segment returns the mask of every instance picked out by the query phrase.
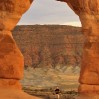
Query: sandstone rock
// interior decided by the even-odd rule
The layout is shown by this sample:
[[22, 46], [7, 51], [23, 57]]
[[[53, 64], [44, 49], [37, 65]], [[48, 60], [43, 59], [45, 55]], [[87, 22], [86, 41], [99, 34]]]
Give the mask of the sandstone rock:
[[94, 93], [93, 95], [93, 93], [89, 94], [88, 93], [86, 94], [82, 94], [75, 98], [78, 99], [98, 99], [99, 97], [99, 95]]
[[88, 94], [86, 93], [91, 94], [89, 93], [95, 94], [93, 93], [99, 94], [99, 85], [91, 85], [81, 84], [79, 88], [79, 92], [83, 93], [84, 94]]
[[23, 68], [24, 64], [23, 57], [16, 44], [14, 40], [10, 31], [13, 29], [21, 17], [24, 12], [30, 7], [30, 2], [31, 4], [32, 0], [0, 0], [0, 98], [3, 99], [29, 99], [38, 99], [40, 98], [33, 97], [28, 95], [24, 93], [20, 90], [15, 90], [17, 89], [21, 89], [21, 84], [20, 86], [19, 79], [21, 79], [23, 76]]
[[99, 91], [99, 89], [93, 86], [99, 86], [99, 61], [98, 63], [99, 59], [99, 32], [98, 34], [99, 28], [99, 21], [98, 23], [99, 17], [99, 1], [97, 0], [75, 0], [77, 1], [73, 0], [59, 0], [62, 1], [67, 2], [67, 3], [79, 17], [82, 24], [82, 28], [83, 32], [84, 35], [86, 40], [85, 41], [83, 53], [82, 65], [81, 69], [80, 82], [81, 83], [80, 90], [78, 91], [83, 92], [85, 91], [86, 93], [86, 90], [90, 92], [97, 91]]
[[[23, 77], [23, 68], [24, 64], [23, 57], [16, 44], [14, 40], [10, 31], [13, 29], [21, 17], [24, 12], [29, 8], [31, 3], [32, 3], [32, 0], [20, 0], [22, 1], [18, 0], [0, 0], [0, 79], [1, 77], [0, 82], [0, 88], [4, 87], [6, 88], [10, 87], [14, 88], [18, 88], [20, 89], [21, 87], [18, 81], [19, 80]], [[27, 3], [24, 3], [25, 2]]]
[[0, 89], [0, 98], [3, 99], [42, 99], [34, 96], [31, 96], [21, 91], [22, 90], [13, 89], [9, 88], [11, 89]]
[[[84, 89], [83, 88], [86, 90], [86, 85], [92, 85], [91, 86], [95, 85], [99, 85], [98, 83], [99, 69], [99, 64], [97, 59], [99, 54], [99, 46], [98, 48], [99, 39], [98, 41], [99, 36], [99, 32], [98, 34], [99, 28], [99, 1], [97, 0], [75, 0], [59, 0], [61, 1], [65, 1], [74, 11], [77, 15], [79, 15], [82, 25], [83, 29], [83, 33], [84, 33], [86, 39], [84, 49], [83, 55], [82, 68], [81, 72], [80, 81], [81, 85], [84, 84], [84, 87], [80, 87], [80, 92], [83, 92]], [[13, 29], [21, 17], [24, 12], [28, 9], [32, 0], [0, 0], [0, 31], [1, 29], [0, 35], [2, 35], [3, 35], [6, 33], [10, 35], [11, 37], [11, 34], [9, 34], [9, 31]], [[14, 70], [13, 65], [14, 64], [17, 64], [20, 68], [22, 64], [18, 61], [20, 61], [20, 57], [19, 60], [17, 56], [21, 57], [21, 53], [18, 50], [15, 45], [15, 43], [13, 43], [13, 39], [9, 39], [8, 35], [6, 39], [5, 39], [5, 35], [2, 39], [2, 36], [1, 36], [0, 47], [1, 52], [5, 53], [4, 54], [0, 56], [1, 58], [2, 56], [2, 61], [0, 65], [1, 69], [0, 67], [2, 73], [1, 77], [7, 79], [5, 78], [9, 78], [20, 79], [20, 76], [22, 71], [18, 72], [18, 77], [17, 75], [16, 77], [16, 73], [15, 69], [17, 68], [16, 65]], [[91, 92], [95, 90], [94, 87], [92, 89], [92, 90], [87, 89], [90, 93]], [[88, 78], [88, 77], [90, 73], [90, 77], [93, 77], [92, 80]], [[7, 52], [5, 51], [5, 46], [2, 45], [5, 44], [7, 49]], [[89, 61], [93, 59], [94, 58], [93, 62], [91, 61]], [[3, 99], [4, 96], [2, 96], [0, 97]], [[12, 49], [16, 50], [12, 52]], [[15, 76], [11, 76], [11, 74], [15, 74], [13, 75]], [[8, 57], [7, 58], [3, 59], [4, 57]], [[14, 71], [13, 73], [11, 70], [11, 69]], [[87, 56], [86, 58], [86, 54], [87, 52]], [[14, 61], [16, 58], [16, 62]], [[11, 73], [10, 75], [9, 70]], [[4, 39], [6, 40], [4, 41], [3, 39]], [[15, 55], [15, 57], [12, 56]], [[10, 59], [12, 61], [9, 61]], [[7, 66], [5, 64], [6, 62]], [[90, 86], [88, 86], [89, 89]], [[11, 48], [8, 47], [10, 46]], [[3, 50], [4, 48], [4, 51], [1, 50]], [[22, 60], [21, 61], [23, 64]], [[13, 61], [15, 62], [10, 62]], [[83, 63], [84, 60], [84, 65]], [[5, 72], [8, 71], [7, 73]], [[7, 97], [5, 98], [7, 99]], [[8, 60], [5, 60], [6, 59]], [[9, 62], [9, 65], [8, 63]], [[4, 92], [5, 94], [5, 91]]]
[[8, 88], [15, 89], [22, 89], [21, 84], [20, 85], [19, 80], [11, 79], [0, 79], [0, 89], [4, 88], [5, 90], [5, 88], [8, 89]]
[[10, 32], [5, 33], [7, 32], [2, 33], [1, 31], [1, 35], [0, 38], [1, 36], [0, 43], [0, 78], [4, 78], [15, 79], [21, 79], [23, 76], [23, 65], [24, 65], [23, 61], [23, 57], [16, 44], [12, 37]]
[[18, 0], [0, 0], [0, 24], [1, 28], [0, 26], [1, 30], [12, 30], [16, 25], [19, 20], [24, 12], [27, 11], [27, 10], [30, 6], [30, 2], [31, 4], [32, 0], [20, 0], [22, 1]]
[[[84, 38], [83, 34], [82, 36], [81, 28], [79, 27], [68, 26], [62, 25], [29, 25], [31, 26], [25, 25], [26, 26], [22, 25], [23, 26], [16, 26], [14, 30], [13, 31], [13, 36], [17, 43], [24, 57], [25, 65], [25, 67], [31, 67], [29, 66], [36, 67], [42, 67], [42, 66], [46, 68], [47, 66], [50, 67], [56, 67], [57, 63], [58, 64], [62, 66], [72, 65], [73, 66], [80, 66], [81, 57], [82, 53]], [[31, 34], [32, 32], [32, 36]]]

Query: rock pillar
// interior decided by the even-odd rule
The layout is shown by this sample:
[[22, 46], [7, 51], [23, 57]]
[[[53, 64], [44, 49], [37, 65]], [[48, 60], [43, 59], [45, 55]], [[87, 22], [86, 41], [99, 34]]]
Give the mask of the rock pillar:
[[69, 6], [79, 17], [82, 24], [82, 30], [85, 37], [85, 40], [83, 52], [82, 61], [80, 77], [79, 81], [80, 83], [79, 92], [84, 93], [89, 93], [93, 92], [95, 93], [99, 92], [99, 0], [59, 0], [57, 1], [62, 1], [66, 2]]
[[21, 85], [20, 85], [19, 81], [23, 76], [23, 69], [24, 63], [23, 56], [19, 50], [13, 38], [11, 31], [16, 25], [19, 20], [24, 12], [30, 7], [30, 2], [31, 4], [32, 0], [0, 0], [0, 88], [16, 88], [21, 89]]
[[83, 33], [85, 37], [85, 42], [83, 51], [82, 64], [81, 68], [80, 81], [79, 79], [81, 86], [80, 84], [79, 91], [82, 92], [95, 92], [95, 93], [99, 92], [99, 15], [94, 13], [95, 14], [85, 14], [80, 16], [81, 21], [82, 23]]

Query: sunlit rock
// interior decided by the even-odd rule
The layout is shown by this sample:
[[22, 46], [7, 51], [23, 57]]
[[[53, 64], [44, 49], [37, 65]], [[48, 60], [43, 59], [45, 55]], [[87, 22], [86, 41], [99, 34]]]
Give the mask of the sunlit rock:
[[[5, 99], [29, 99], [38, 99], [38, 98], [30, 96], [26, 95], [28, 94], [23, 93], [19, 90], [16, 89], [21, 89], [21, 85], [20, 85], [19, 81], [23, 76], [23, 67], [24, 65], [23, 56], [19, 50], [12, 36], [11, 31], [16, 25], [17, 23], [20, 19], [23, 13], [29, 8], [31, 3], [32, 3], [32, 0], [0, 0], [0, 98]], [[11, 90], [12, 89], [14, 90]]]
[[81, 69], [80, 80], [79, 80], [81, 84], [79, 90], [81, 92], [98, 92], [99, 90], [98, 86], [96, 89], [96, 85], [99, 86], [99, 32], [98, 34], [99, 30], [99, 1], [97, 0], [75, 0], [77, 1], [73, 0], [57, 0], [59, 1], [63, 1], [67, 3], [70, 7], [79, 17], [82, 24], [82, 30], [85, 37], [85, 41], [84, 45], [83, 56]]

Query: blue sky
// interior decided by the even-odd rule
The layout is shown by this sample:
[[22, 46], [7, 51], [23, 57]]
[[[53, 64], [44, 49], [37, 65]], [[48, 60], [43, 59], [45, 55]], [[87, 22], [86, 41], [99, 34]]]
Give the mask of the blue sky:
[[23, 25], [27, 25], [42, 24], [40, 25], [47, 24], [53, 24], [68, 25], [66, 24], [76, 26], [81, 26], [79, 19], [79, 17], [68, 7], [66, 3], [62, 2], [59, 2], [55, 0], [34, 0], [34, 1], [31, 6], [29, 10], [25, 13], [21, 19], [18, 24]]

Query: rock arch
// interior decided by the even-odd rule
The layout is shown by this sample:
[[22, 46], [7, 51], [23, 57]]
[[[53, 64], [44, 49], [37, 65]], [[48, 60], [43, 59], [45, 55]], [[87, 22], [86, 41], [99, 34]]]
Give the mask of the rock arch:
[[[11, 87], [17, 89], [15, 88], [21, 89], [21, 87], [19, 81], [23, 76], [23, 68], [24, 62], [23, 57], [16, 44], [12, 36], [11, 31], [15, 26], [21, 17], [24, 12], [29, 8], [32, 2], [32, 0], [0, 0], [0, 87], [3, 88]], [[69, 6], [79, 17], [82, 24], [82, 29], [83, 33], [85, 36], [85, 42], [84, 46], [82, 63], [80, 77], [79, 81], [80, 83], [79, 92], [83, 93], [84, 92], [98, 92], [99, 90], [99, 48], [99, 32], [98, 34], [99, 28], [99, 1], [97, 0], [56, 0], [58, 1], [62, 1], [66, 2]]]
[[79, 16], [82, 26], [82, 30], [85, 37], [85, 41], [84, 45], [83, 54], [81, 70], [79, 82], [80, 82], [79, 92], [98, 92], [99, 90], [99, 79], [98, 75], [99, 71], [99, 63], [98, 61], [99, 53], [98, 49], [99, 51], [99, 41], [98, 39], [99, 35], [98, 30], [99, 32], [99, 21], [98, 23], [99, 17], [99, 1], [97, 0], [75, 0], [77, 1], [73, 0], [61, 0], [66, 2], [67, 2], [67, 3], [75, 13]]

